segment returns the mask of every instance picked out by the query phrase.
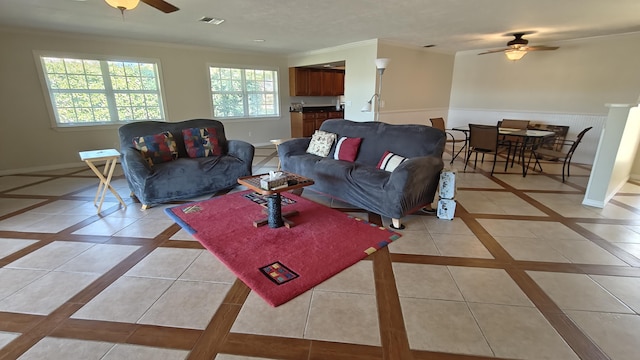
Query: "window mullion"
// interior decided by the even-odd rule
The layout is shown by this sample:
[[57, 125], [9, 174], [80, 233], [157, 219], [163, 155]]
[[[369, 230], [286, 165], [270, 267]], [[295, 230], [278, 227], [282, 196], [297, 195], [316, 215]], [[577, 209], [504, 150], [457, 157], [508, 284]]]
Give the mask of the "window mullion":
[[108, 63], [107, 61], [100, 61], [101, 70], [104, 84], [105, 88], [105, 93], [107, 100], [108, 107], [111, 121], [118, 122], [120, 121], [114, 92], [113, 87], [111, 80]]
[[242, 91], [243, 105], [244, 115], [245, 117], [249, 117], [249, 98], [247, 89], [246, 70], [247, 69], [243, 69], [241, 72], [242, 84]]

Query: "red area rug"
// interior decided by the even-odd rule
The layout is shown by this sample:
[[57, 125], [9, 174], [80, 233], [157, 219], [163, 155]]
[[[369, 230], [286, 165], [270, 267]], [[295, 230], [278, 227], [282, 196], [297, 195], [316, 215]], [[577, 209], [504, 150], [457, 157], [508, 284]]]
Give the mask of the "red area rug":
[[400, 237], [397, 233], [289, 193], [284, 194], [282, 211], [298, 210], [300, 214], [291, 218], [296, 224], [292, 229], [284, 227], [273, 229], [267, 225], [257, 228], [253, 226], [253, 221], [265, 217], [260, 201], [252, 191], [245, 191], [165, 209], [166, 213], [177, 223], [190, 233], [243, 281], [248, 286], [272, 306], [283, 304], [350, 266]]

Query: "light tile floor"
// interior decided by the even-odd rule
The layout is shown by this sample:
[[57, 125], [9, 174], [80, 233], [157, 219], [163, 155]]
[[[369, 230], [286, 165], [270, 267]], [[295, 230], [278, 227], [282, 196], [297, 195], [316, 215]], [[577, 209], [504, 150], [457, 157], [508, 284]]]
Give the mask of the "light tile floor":
[[[488, 357], [523, 359], [597, 359], [598, 351], [614, 360], [637, 359], [640, 334], [640, 184], [628, 183], [603, 210], [581, 205], [589, 169], [578, 165], [565, 185], [560, 181], [561, 165], [544, 163], [545, 173], [531, 172], [524, 179], [517, 164], [504, 174], [499, 162], [494, 178], [471, 167], [462, 173], [463, 163], [456, 161], [459, 213], [450, 221], [423, 215], [406, 216], [401, 239], [389, 246], [280, 307], [272, 308], [253, 292], [243, 297], [235, 275], [164, 214], [165, 205], [143, 211], [130, 198], [120, 168], [113, 185], [130, 205], [123, 210], [110, 193], [99, 216], [92, 203], [98, 181], [86, 167], [0, 177], [0, 355], [31, 332], [21, 323], [62, 316], [57, 334], [50, 328], [22, 353], [21, 359], [61, 358], [96, 359], [186, 359], [204, 343], [216, 350], [210, 359], [227, 360], [297, 358], [284, 352], [302, 345], [307, 354], [326, 349], [347, 358], [378, 359], [396, 342], [405, 340], [413, 358], [453, 358], [462, 353], [470, 360]], [[277, 166], [273, 148], [257, 148], [253, 173], [268, 172]], [[351, 209], [352, 205], [306, 190], [303, 196], [328, 206]], [[244, 342], [240, 348], [224, 343], [224, 337], [207, 337], [214, 329]], [[594, 351], [571, 342], [577, 338], [595, 345]], [[91, 324], [84, 332], [64, 330]], [[560, 325], [564, 315], [571, 321], [568, 329]], [[368, 218], [368, 213], [353, 209], [353, 215]], [[490, 161], [478, 167], [490, 171]], [[391, 219], [381, 218], [382, 224], [388, 225]], [[162, 332], [174, 338], [162, 340]]]

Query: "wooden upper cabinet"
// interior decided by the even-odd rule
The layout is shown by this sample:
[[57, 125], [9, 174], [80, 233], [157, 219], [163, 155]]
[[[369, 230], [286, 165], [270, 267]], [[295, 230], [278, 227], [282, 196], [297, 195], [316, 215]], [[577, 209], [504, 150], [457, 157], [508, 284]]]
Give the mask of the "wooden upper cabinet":
[[323, 96], [323, 70], [311, 69], [309, 73], [309, 96]]
[[344, 71], [303, 68], [289, 68], [289, 82], [290, 96], [336, 96], [344, 94]]
[[309, 96], [309, 79], [310, 69], [300, 68], [289, 68], [289, 84], [290, 96]]
[[330, 71], [323, 71], [322, 74], [322, 82], [321, 95], [324, 96], [335, 96], [335, 84], [334, 86], [335, 73]]
[[333, 95], [344, 95], [344, 90], [345, 72], [343, 71], [339, 71], [335, 73], [334, 78], [334, 90], [335, 94]]

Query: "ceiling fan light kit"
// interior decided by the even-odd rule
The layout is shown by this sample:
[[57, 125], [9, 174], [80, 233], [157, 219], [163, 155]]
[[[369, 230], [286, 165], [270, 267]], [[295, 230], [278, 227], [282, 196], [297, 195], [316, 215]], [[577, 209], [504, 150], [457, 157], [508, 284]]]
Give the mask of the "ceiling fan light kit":
[[514, 39], [508, 42], [506, 48], [485, 51], [477, 55], [482, 55], [486, 54], [503, 52], [509, 60], [514, 61], [522, 59], [528, 52], [532, 51], [555, 50], [559, 47], [543, 46], [545, 45], [535, 46], [528, 46], [529, 41], [522, 38], [525, 35], [535, 33], [533, 32], [519, 32], [505, 35], [514, 36]]
[[105, 0], [106, 3], [113, 7], [122, 11], [126, 10], [130, 10], [136, 8], [141, 0]]
[[527, 51], [521, 50], [507, 50], [509, 51], [505, 51], [505, 54], [508, 59], [512, 61], [516, 61], [522, 59], [527, 53]]
[[120, 10], [123, 15], [125, 10], [131, 10], [137, 7], [137, 6], [141, 1], [148, 5], [157, 9], [165, 13], [170, 13], [179, 10], [177, 7], [163, 0], [104, 0], [107, 4], [115, 8]]

